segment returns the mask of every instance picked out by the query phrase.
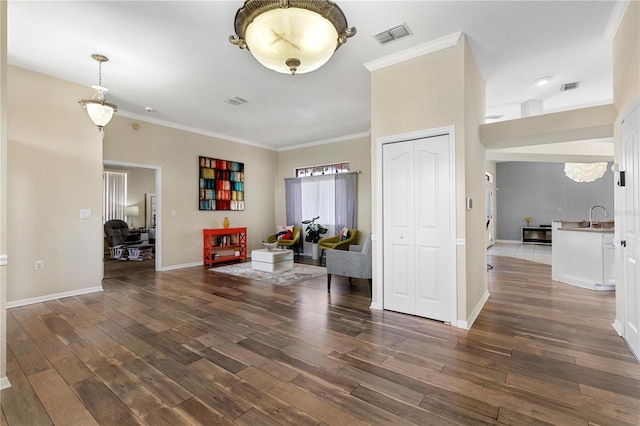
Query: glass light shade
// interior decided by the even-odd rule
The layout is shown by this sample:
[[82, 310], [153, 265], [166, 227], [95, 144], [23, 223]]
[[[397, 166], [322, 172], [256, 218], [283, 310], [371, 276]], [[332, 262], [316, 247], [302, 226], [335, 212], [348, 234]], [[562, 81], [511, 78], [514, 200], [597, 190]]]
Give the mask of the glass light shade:
[[105, 102], [97, 100], [85, 100], [84, 103], [88, 114], [93, 123], [100, 128], [104, 126], [109, 123], [113, 116], [115, 109], [110, 103]]
[[332, 56], [338, 45], [338, 32], [332, 23], [317, 13], [304, 9], [291, 7], [271, 10], [256, 17], [252, 23], [248, 25], [245, 35], [246, 43], [253, 57], [266, 67], [275, 71], [288, 74], [293, 73], [286, 60], [295, 59], [301, 61], [294, 73], [300, 74], [314, 71], [326, 63]]
[[607, 169], [607, 162], [600, 162], [598, 163], [565, 163], [565, 175], [572, 180], [579, 182], [592, 182], [602, 177]]

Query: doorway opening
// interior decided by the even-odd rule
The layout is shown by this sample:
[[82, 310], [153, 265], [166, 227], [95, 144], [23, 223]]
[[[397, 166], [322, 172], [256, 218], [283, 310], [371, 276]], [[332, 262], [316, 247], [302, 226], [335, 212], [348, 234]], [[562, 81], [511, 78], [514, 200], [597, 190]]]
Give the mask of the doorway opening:
[[[162, 236], [163, 232], [162, 209], [162, 169], [160, 166], [109, 160], [103, 160], [103, 166], [107, 168], [131, 171], [130, 177], [127, 181], [127, 186], [135, 188], [134, 193], [139, 193], [136, 196], [138, 204], [144, 207], [145, 214], [134, 218], [137, 224], [144, 225], [145, 234], [144, 238], [152, 240], [154, 244], [153, 265], [153, 270], [158, 271], [162, 271]], [[137, 172], [139, 173], [152, 172], [152, 183], [146, 187], [142, 186], [136, 187], [135, 177]], [[130, 260], [125, 262], [136, 262]]]

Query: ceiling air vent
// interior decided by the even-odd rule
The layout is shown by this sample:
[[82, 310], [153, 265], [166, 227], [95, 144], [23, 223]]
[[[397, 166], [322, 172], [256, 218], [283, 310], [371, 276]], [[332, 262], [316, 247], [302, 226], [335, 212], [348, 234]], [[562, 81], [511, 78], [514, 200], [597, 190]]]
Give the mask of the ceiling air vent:
[[412, 34], [410, 30], [407, 25], [403, 23], [403, 24], [394, 27], [386, 30], [374, 35], [374, 38], [381, 44], [385, 44], [392, 41], [408, 36]]
[[488, 115], [484, 118], [487, 120], [496, 120], [501, 118], [505, 115]]
[[225, 101], [224, 102], [229, 104], [232, 105], [240, 105], [246, 103], [247, 101], [241, 98], [237, 97], [230, 97], [232, 98], [225, 99]]
[[566, 83], [561, 85], [561, 91], [566, 91], [570, 90], [577, 89], [579, 85], [579, 82], [573, 82], [571, 83]]

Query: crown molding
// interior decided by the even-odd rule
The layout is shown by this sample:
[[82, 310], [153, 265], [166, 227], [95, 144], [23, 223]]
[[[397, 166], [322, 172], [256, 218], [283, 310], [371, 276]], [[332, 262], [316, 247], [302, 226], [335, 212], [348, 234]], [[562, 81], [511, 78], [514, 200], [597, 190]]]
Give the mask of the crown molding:
[[[189, 132], [192, 133], [215, 138], [227, 141], [248, 145], [273, 151], [278, 151], [273, 147], [255, 142], [231, 136], [204, 130], [199, 128], [187, 126], [168, 121], [151, 118], [147, 116], [124, 110], [118, 110], [118, 113], [114, 116], [120, 116], [166, 127]], [[108, 127], [105, 127], [105, 131], [108, 131]]]
[[613, 40], [617, 33], [627, 9], [630, 3], [630, 0], [615, 1], [614, 7], [604, 32], [604, 36], [605, 38]]
[[305, 143], [287, 146], [278, 149], [279, 152], [287, 151], [297, 149], [320, 145], [346, 141], [365, 137], [369, 137], [371, 134], [370, 130], [354, 134], [341, 136], [333, 138], [321, 140]]
[[456, 45], [462, 34], [462, 32], [458, 32], [420, 45], [393, 54], [388, 56], [365, 63], [364, 65], [370, 72], [400, 63]]

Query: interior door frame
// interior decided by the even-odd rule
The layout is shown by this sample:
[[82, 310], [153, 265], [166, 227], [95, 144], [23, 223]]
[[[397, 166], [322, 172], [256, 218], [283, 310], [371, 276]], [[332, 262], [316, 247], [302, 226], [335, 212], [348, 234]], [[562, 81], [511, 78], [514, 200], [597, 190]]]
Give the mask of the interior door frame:
[[380, 137], [376, 139], [376, 197], [376, 228], [380, 234], [372, 236], [372, 242], [375, 248], [374, 252], [375, 260], [371, 309], [384, 310], [384, 260], [383, 255], [384, 239], [383, 190], [383, 145], [391, 143], [404, 142], [438, 136], [448, 136], [449, 142], [450, 157], [449, 172], [452, 191], [449, 195], [449, 207], [452, 214], [452, 219], [449, 226], [450, 250], [449, 254], [451, 261], [449, 273], [453, 281], [450, 291], [451, 291], [451, 325], [458, 326], [457, 307], [458, 294], [456, 269], [457, 261], [456, 251], [458, 246], [456, 239], [456, 196], [455, 143], [455, 125], [442, 127]]
[[155, 170], [155, 183], [156, 205], [156, 235], [154, 255], [155, 261], [155, 271], [162, 271], [162, 236], [163, 232], [162, 209], [162, 167], [160, 166], [146, 164], [109, 160], [103, 160], [103, 166], [110, 166], [136, 168], [148, 169]]
[[[625, 256], [626, 247], [621, 246], [620, 241], [627, 239], [626, 228], [627, 230], [626, 216], [621, 213], [623, 209], [627, 205], [628, 199], [623, 199], [624, 195], [616, 191], [614, 202], [616, 217], [615, 235], [614, 246], [616, 246], [616, 317], [612, 325], [616, 331], [623, 339], [636, 359], [640, 362], [640, 347], [634, 347], [627, 339], [628, 334], [626, 302], [624, 299], [628, 294], [628, 286], [632, 285], [636, 285], [636, 291], [640, 289], [640, 284], [631, 282], [625, 271], [625, 265], [626, 261]], [[621, 128], [624, 122], [635, 110], [640, 109], [640, 97], [635, 99], [632, 103], [619, 118]], [[619, 158], [617, 158], [619, 167], [625, 168], [628, 161], [634, 160], [626, 158], [623, 145], [623, 135], [621, 130], [620, 135]], [[640, 248], [635, 245], [636, 256], [637, 258]], [[638, 181], [633, 183], [638, 185]]]

